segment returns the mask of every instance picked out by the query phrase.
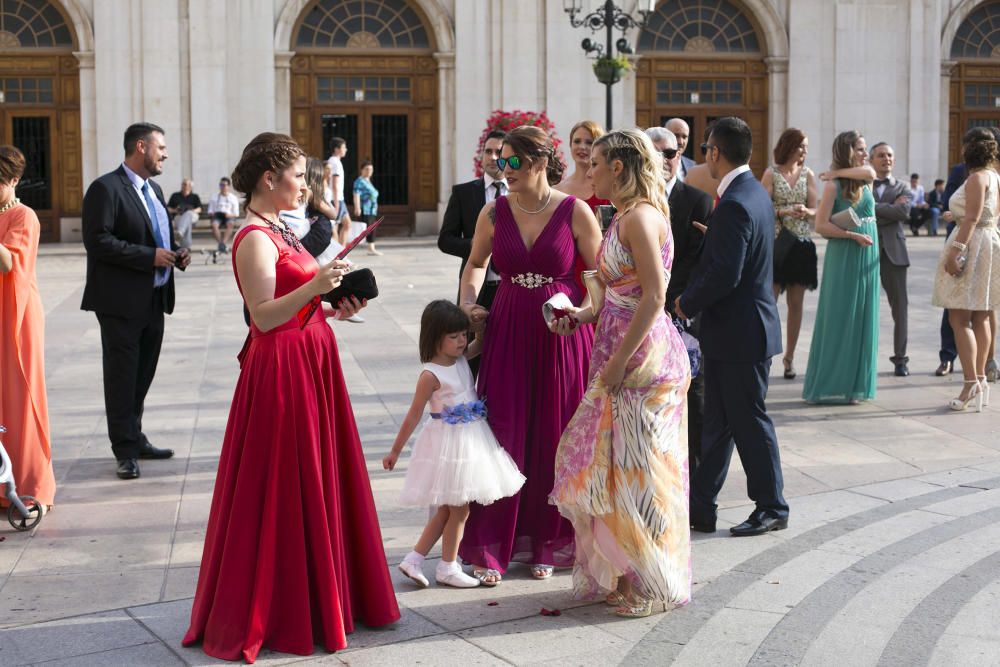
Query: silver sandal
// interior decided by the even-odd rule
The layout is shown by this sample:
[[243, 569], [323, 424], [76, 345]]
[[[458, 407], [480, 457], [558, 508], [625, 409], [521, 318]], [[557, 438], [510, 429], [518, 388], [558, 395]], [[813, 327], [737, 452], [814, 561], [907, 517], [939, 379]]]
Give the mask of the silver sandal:
[[502, 582], [502, 575], [498, 570], [491, 568], [475, 568], [473, 571], [473, 576], [480, 581], [481, 585], [488, 587], [494, 587], [498, 585]]

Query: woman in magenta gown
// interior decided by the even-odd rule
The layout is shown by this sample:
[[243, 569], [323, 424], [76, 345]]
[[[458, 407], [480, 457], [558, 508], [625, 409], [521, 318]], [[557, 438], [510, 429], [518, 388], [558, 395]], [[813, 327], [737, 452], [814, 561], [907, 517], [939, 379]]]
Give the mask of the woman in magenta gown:
[[[583, 201], [552, 189], [559, 181], [563, 167], [546, 132], [531, 126], [520, 127], [507, 134], [500, 162], [511, 194], [487, 205], [481, 213], [461, 288], [462, 304], [476, 325], [485, 323], [484, 345], [478, 383], [479, 394], [486, 400], [489, 423], [502, 447], [509, 453], [527, 479], [520, 493], [485, 507], [473, 504], [459, 552], [463, 560], [474, 565], [474, 573], [485, 585], [496, 585], [512, 561], [529, 563], [536, 579], [551, 576], [553, 566], [572, 566], [574, 537], [571, 525], [547, 499], [553, 487], [555, 454], [562, 431], [578, 406], [585, 389], [593, 334], [591, 326], [583, 327], [572, 336], [561, 337], [549, 331], [542, 315], [542, 304], [561, 291], [577, 306], [586, 300], [584, 292], [574, 274], [578, 259], [588, 269], [594, 269], [601, 234], [594, 215]], [[490, 255], [502, 279], [489, 314], [475, 303]]]
[[262, 648], [302, 655], [311, 654], [317, 643], [329, 652], [345, 648], [356, 619], [373, 627], [397, 621], [399, 614], [386, 562], [364, 458], [340, 364], [336, 342], [326, 317], [347, 318], [363, 305], [354, 300], [342, 302], [336, 311], [318, 297], [340, 283], [341, 261], [320, 267], [277, 216], [277, 211], [293, 209], [304, 187], [305, 157], [290, 136], [264, 133], [248, 144], [233, 174], [234, 187], [247, 195], [247, 217], [233, 244], [233, 261], [238, 284], [252, 319], [249, 336], [239, 356], [241, 368], [225, 434], [189, 630], [183, 639], [184, 646], [201, 641], [204, 652], [221, 659], [254, 661]]

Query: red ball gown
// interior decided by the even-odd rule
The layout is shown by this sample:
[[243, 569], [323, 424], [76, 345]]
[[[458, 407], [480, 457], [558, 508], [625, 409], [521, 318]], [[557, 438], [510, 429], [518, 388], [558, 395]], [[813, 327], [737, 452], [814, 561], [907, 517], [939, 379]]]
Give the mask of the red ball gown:
[[[340, 364], [335, 337], [319, 309], [302, 328], [297, 318], [264, 333], [251, 324], [248, 341], [240, 355], [241, 367], [223, 443], [190, 626], [182, 642], [186, 646], [201, 641], [205, 653], [218, 658], [253, 662], [261, 648], [301, 655], [312, 654], [315, 643], [332, 652], [346, 647], [355, 619], [371, 627], [392, 623], [400, 617], [386, 562], [364, 456]], [[244, 226], [233, 244], [233, 265], [241, 240], [254, 229], [269, 236], [278, 249], [275, 298], [287, 294], [315, 276], [317, 264], [307, 252], [290, 248], [278, 234], [258, 226]]]

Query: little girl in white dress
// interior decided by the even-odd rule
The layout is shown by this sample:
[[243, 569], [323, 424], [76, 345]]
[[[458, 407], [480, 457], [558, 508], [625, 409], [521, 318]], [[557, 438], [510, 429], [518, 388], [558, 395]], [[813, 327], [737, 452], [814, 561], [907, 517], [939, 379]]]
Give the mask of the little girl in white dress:
[[421, 318], [420, 351], [423, 366], [412, 403], [389, 454], [383, 460], [384, 468], [392, 471], [403, 447], [419, 423], [428, 401], [432, 409], [415, 442], [401, 496], [404, 504], [437, 507], [413, 549], [399, 565], [400, 571], [423, 588], [429, 583], [422, 571], [423, 559], [438, 540], [442, 538], [442, 558], [436, 569], [436, 582], [462, 588], [479, 586], [480, 580], [465, 574], [456, 561], [471, 501], [486, 505], [518, 493], [525, 479], [507, 452], [500, 447], [486, 421], [486, 407], [478, 398], [467, 359], [479, 354], [480, 340], [467, 345], [467, 335], [470, 325], [467, 315], [451, 301], [438, 300], [427, 305]]

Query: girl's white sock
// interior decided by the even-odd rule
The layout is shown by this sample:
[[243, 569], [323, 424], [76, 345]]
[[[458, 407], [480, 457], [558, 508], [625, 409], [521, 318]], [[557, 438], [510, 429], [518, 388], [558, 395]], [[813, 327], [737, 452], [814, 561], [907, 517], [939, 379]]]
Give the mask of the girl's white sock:
[[450, 573], [457, 571], [461, 572], [461, 568], [456, 561], [446, 561], [442, 559], [437, 566], [437, 572], [445, 574]]
[[425, 559], [424, 555], [421, 554], [415, 551], [410, 551], [404, 558], [404, 560], [417, 565], [422, 565]]

